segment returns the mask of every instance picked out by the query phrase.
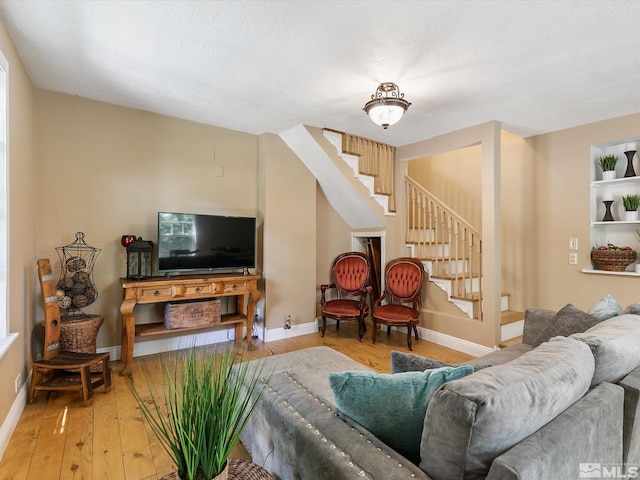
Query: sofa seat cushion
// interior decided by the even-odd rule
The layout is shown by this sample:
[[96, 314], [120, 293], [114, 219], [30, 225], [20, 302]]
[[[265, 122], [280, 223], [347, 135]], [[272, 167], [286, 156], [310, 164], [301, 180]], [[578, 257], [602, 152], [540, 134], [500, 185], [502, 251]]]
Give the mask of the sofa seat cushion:
[[611, 318], [600, 323], [582, 333], [577, 333], [570, 336], [587, 344], [592, 350], [595, 360], [595, 371], [592, 383], [593, 387], [604, 381], [616, 383], [640, 365], [640, 316], [629, 314]]
[[489, 366], [505, 364], [517, 358], [523, 354], [531, 350], [532, 346], [525, 343], [518, 344], [515, 344], [492, 352], [477, 358], [463, 362], [466, 364], [471, 365], [475, 368], [482, 366]]
[[337, 407], [343, 413], [364, 427], [382, 441], [417, 465], [420, 461], [420, 442], [427, 406], [435, 391], [445, 383], [473, 373], [473, 367], [467, 365], [456, 367], [444, 367], [423, 371], [414, 371], [395, 374], [378, 374], [373, 372], [351, 371], [330, 373], [329, 382], [333, 390]]
[[427, 409], [421, 444], [421, 467], [433, 480], [462, 479], [480, 479], [486, 477], [493, 459], [536, 431], [578, 400], [588, 391], [594, 371], [594, 360], [590, 350], [584, 343], [568, 338], [560, 338], [555, 341], [545, 343], [508, 363], [487, 368], [461, 379], [448, 382], [435, 393]]
[[[453, 364], [417, 354], [393, 350], [390, 354], [391, 372], [393, 374], [414, 371], [422, 371], [445, 367], [457, 367], [462, 364]], [[465, 362], [464, 364], [472, 365], [474, 371], [484, 368], [490, 365], [481, 363], [473, 364]]]

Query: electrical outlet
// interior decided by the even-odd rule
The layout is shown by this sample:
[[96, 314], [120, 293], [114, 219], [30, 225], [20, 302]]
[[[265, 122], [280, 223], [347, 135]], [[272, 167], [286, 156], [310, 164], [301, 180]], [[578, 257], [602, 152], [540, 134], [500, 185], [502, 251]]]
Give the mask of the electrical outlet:
[[569, 264], [573, 265], [577, 265], [578, 261], [578, 258], [577, 253], [569, 253]]
[[22, 385], [22, 377], [21, 373], [18, 373], [15, 379], [14, 389], [14, 393], [16, 393], [17, 394], [20, 389]]
[[571, 251], [577, 251], [578, 249], [578, 239], [576, 238], [569, 238], [568, 243], [568, 250]]
[[292, 325], [292, 314], [291, 316], [290, 314], [286, 316], [285, 322], [283, 328], [286, 329], [290, 329]]

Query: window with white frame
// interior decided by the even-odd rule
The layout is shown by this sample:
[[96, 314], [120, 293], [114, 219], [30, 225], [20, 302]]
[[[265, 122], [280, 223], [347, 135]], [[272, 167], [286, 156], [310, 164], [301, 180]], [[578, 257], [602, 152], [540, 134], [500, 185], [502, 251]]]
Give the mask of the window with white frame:
[[7, 301], [8, 295], [8, 185], [7, 133], [8, 119], [8, 61], [0, 51], [0, 357], [5, 352], [12, 341], [17, 337], [17, 333], [11, 334], [9, 330], [8, 305]]

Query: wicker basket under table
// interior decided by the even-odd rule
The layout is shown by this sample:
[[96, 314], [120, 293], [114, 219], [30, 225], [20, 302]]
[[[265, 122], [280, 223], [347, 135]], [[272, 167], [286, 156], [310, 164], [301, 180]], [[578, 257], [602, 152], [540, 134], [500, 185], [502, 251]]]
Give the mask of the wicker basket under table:
[[[235, 458], [229, 458], [228, 480], [274, 480], [274, 477], [269, 474], [265, 469], [249, 461]], [[159, 480], [180, 480], [176, 472], [164, 476]]]
[[104, 320], [103, 316], [95, 315], [70, 315], [61, 317], [60, 348], [64, 351], [80, 353], [96, 353], [96, 342], [98, 331]]

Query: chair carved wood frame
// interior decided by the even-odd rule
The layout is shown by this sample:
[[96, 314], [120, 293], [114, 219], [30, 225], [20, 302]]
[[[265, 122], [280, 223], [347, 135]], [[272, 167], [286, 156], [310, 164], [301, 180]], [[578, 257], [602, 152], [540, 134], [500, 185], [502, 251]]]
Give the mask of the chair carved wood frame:
[[416, 340], [420, 340], [417, 329], [422, 307], [422, 301], [421, 292], [425, 274], [424, 266], [418, 259], [402, 257], [390, 261], [385, 268], [385, 289], [381, 297], [376, 300], [373, 309], [373, 329], [372, 338], [374, 345], [376, 341], [376, 335], [379, 324], [384, 324], [388, 326], [387, 333], [389, 335], [391, 326], [407, 326], [407, 343], [409, 350], [412, 350], [411, 334], [413, 329]]
[[42, 294], [45, 317], [44, 326], [44, 334], [43, 359], [32, 362], [32, 376], [29, 390], [28, 403], [33, 403], [37, 396], [42, 393], [77, 391], [81, 393], [86, 407], [92, 403], [94, 389], [104, 385], [105, 393], [110, 391], [111, 385], [110, 353], [90, 353], [68, 352], [60, 350], [61, 319], [55, 285], [49, 259], [38, 259], [38, 273]]
[[[321, 314], [322, 318], [321, 337], [325, 336], [327, 316], [336, 320], [336, 329], [339, 329], [340, 321], [345, 320], [358, 320], [358, 337], [362, 342], [366, 327], [365, 320], [370, 311], [367, 299], [372, 289], [369, 284], [370, 272], [370, 260], [366, 254], [359, 252], [349, 252], [339, 255], [334, 261], [332, 267], [332, 277], [333, 283], [321, 285]], [[327, 291], [335, 290], [335, 299], [328, 299]]]

